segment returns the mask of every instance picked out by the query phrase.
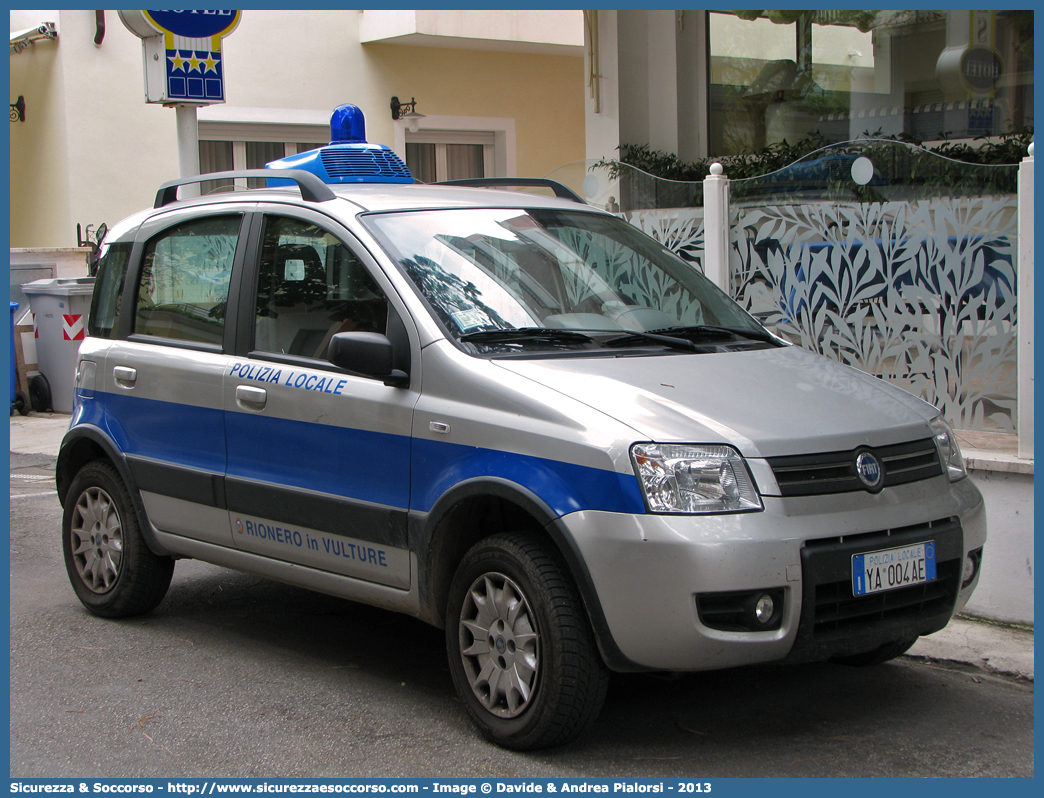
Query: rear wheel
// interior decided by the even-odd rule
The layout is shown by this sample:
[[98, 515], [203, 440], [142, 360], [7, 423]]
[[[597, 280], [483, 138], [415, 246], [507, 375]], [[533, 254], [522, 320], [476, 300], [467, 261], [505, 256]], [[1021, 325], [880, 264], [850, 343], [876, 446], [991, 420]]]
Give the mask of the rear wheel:
[[519, 533], [492, 536], [475, 545], [464, 557], [451, 584], [446, 622], [446, 633], [450, 670], [458, 693], [472, 719], [487, 738], [510, 749], [526, 750], [564, 744], [592, 726], [601, 708], [608, 685], [608, 672], [600, 656], [580, 601], [561, 564], [537, 542]]
[[28, 386], [31, 409], [38, 412], [44, 412], [52, 410], [52, 398], [51, 391], [48, 380], [42, 374], [38, 374], [30, 379]]
[[857, 667], [878, 665], [896, 658], [907, 652], [916, 642], [920, 638], [916, 637], [892, 641], [883, 645], [876, 649], [859, 654], [836, 657], [829, 660], [833, 663]]
[[142, 614], [152, 610], [164, 597], [171, 581], [174, 565], [173, 558], [156, 555], [149, 549], [141, 535], [137, 516], [128, 490], [111, 464], [94, 460], [84, 466], [73, 479], [65, 504], [63, 519], [63, 551], [68, 575], [78, 598], [92, 613], [106, 617], [121, 617]]

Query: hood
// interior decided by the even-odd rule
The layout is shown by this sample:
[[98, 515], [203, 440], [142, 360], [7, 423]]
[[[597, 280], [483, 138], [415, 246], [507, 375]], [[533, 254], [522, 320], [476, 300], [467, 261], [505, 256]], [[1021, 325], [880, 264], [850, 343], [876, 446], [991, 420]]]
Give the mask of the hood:
[[931, 436], [927, 423], [938, 412], [925, 401], [870, 375], [794, 346], [715, 354], [672, 354], [622, 357], [495, 361], [496, 365], [558, 391], [636, 429], [649, 440], [659, 442], [730, 443], [748, 458], [847, 450], [863, 445], [880, 446]]

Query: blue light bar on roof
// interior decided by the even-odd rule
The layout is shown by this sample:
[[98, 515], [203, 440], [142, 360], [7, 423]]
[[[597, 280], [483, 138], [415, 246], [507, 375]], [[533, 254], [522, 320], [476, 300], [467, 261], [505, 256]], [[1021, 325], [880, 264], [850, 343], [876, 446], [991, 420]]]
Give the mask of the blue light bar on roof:
[[[360, 108], [347, 103], [335, 109], [331, 118], [331, 145], [267, 163], [265, 169], [301, 169], [315, 174], [327, 184], [362, 183], [413, 183], [414, 179], [405, 163], [389, 148], [383, 145], [370, 144], [365, 141], [365, 120]], [[294, 186], [291, 180], [268, 179], [268, 186]]]

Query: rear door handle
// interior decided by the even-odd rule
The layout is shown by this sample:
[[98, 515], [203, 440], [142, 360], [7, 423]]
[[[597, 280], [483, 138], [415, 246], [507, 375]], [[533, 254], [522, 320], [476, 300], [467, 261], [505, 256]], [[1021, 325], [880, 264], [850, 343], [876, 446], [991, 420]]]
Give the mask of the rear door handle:
[[122, 366], [116, 366], [113, 370], [113, 376], [117, 383], [126, 386], [132, 386], [136, 381], [136, 369]]
[[264, 409], [267, 401], [267, 392], [263, 389], [251, 386], [241, 385], [236, 387], [236, 399], [238, 404], [246, 409], [255, 410]]

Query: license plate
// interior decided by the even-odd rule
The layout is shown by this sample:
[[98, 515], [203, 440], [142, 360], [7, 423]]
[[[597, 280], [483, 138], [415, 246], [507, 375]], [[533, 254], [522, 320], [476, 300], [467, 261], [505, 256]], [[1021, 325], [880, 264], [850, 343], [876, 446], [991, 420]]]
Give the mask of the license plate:
[[936, 560], [934, 540], [913, 545], [854, 555], [852, 557], [852, 579], [853, 595], [858, 596], [936, 580]]

